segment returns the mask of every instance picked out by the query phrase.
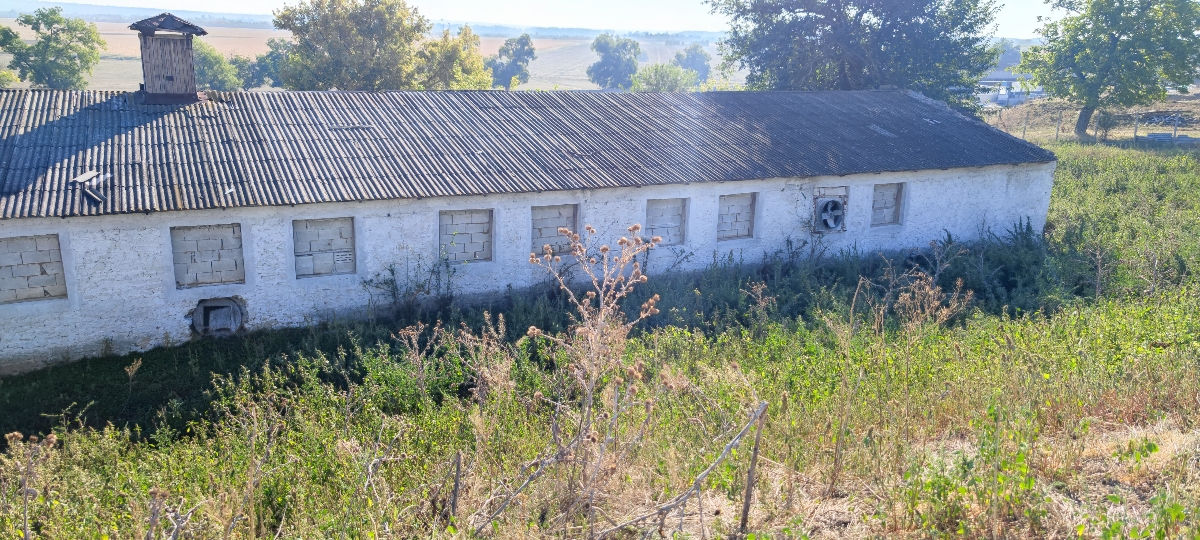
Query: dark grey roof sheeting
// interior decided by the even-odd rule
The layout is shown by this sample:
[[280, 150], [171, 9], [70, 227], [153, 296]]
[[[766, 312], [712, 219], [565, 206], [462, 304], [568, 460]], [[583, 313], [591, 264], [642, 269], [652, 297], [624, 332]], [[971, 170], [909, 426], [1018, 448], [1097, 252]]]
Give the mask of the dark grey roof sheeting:
[[[184, 105], [144, 105], [137, 93], [89, 91], [0, 90], [0, 218], [88, 215], [521, 192], [965, 167], [1053, 161], [1054, 154], [955, 113], [918, 95], [893, 91], [827, 92], [732, 92], [677, 94], [556, 92], [245, 92], [212, 94], [208, 101]], [[85, 186], [71, 180], [94, 171], [99, 174]]]
[[207, 34], [206, 30], [194, 24], [180, 18], [170, 13], [162, 13], [162, 14], [139, 21], [131, 24], [129, 28], [133, 30], [138, 30], [140, 34], [153, 35], [158, 31], [171, 31], [186, 34], [202, 36]]

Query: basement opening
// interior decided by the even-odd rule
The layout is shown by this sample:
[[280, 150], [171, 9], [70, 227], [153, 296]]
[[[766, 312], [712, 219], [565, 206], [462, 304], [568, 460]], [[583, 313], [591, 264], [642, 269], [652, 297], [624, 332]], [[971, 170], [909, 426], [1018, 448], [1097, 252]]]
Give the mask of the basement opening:
[[194, 331], [201, 336], [214, 336], [218, 337], [234, 335], [242, 329], [244, 318], [244, 312], [242, 304], [233, 298], [202, 299], [192, 313], [192, 326]]

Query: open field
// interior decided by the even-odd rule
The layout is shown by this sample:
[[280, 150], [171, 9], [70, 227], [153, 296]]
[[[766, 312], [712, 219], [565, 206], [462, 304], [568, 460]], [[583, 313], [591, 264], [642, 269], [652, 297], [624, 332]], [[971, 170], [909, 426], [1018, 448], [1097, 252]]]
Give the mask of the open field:
[[[290, 35], [286, 31], [246, 28], [212, 27], [206, 29], [209, 34], [200, 38], [220, 51], [227, 55], [255, 56], [267, 52], [267, 40], [271, 38], [286, 38]], [[137, 59], [140, 55], [137, 33], [129, 28], [129, 23], [97, 22], [96, 25], [107, 45], [103, 53], [107, 55]], [[15, 29], [25, 39], [32, 39], [33, 33], [28, 28], [16, 25], [15, 19], [0, 18], [0, 25]]]
[[[585, 69], [597, 59], [590, 49], [591, 39], [557, 39], [535, 38], [534, 43], [538, 56], [530, 65], [530, 80], [522, 89], [545, 90], [570, 90], [599, 88], [588, 80]], [[141, 81], [139, 42], [136, 33], [128, 29], [128, 24], [107, 22], [96, 23], [107, 46], [89, 81], [89, 89], [136, 90]], [[201, 39], [226, 55], [256, 56], [268, 52], [267, 40], [273, 38], [287, 38], [289, 33], [285, 31], [249, 28], [213, 27]], [[644, 56], [642, 64], [669, 62], [676, 52], [685, 48], [688, 44], [672, 41], [642, 41]], [[482, 36], [479, 49], [485, 57], [495, 55], [506, 37]], [[15, 24], [15, 20], [0, 18], [0, 25], [16, 29], [27, 39], [32, 38], [32, 32]], [[709, 51], [714, 57], [714, 67], [718, 61], [716, 46], [708, 46]], [[9, 59], [7, 55], [0, 55], [0, 66], [7, 66]], [[733, 77], [739, 83], [745, 76]]]
[[[1103, 134], [1099, 111], [1094, 114], [1089, 124], [1088, 133], [1091, 138], [1106, 138], [1113, 141], [1132, 141], [1136, 129], [1138, 135], [1143, 137], [1150, 133], [1163, 133], [1200, 137], [1200, 99], [1194, 94], [1182, 95], [1172, 94], [1167, 101], [1151, 105], [1110, 110], [1113, 119], [1107, 134]], [[1076, 140], [1073, 132], [1079, 109], [1077, 105], [1054, 99], [1041, 99], [1010, 108], [985, 110], [984, 118], [988, 123], [1017, 136], [1037, 141], [1070, 141]]]
[[[0, 381], [0, 432], [15, 431], [0, 458], [0, 535], [18, 537], [27, 516], [34, 538], [137, 537], [179, 531], [198, 537], [546, 537], [724, 536], [737, 529], [754, 446], [759, 448], [748, 528], [759, 537], [1193, 537], [1200, 532], [1200, 295], [1195, 273], [1200, 253], [1200, 155], [1063, 143], [1046, 234], [1016, 226], [970, 246], [943, 239], [915, 258], [917, 269], [870, 253], [842, 253], [811, 261], [804, 246], [745, 267], [717, 256], [710, 270], [694, 275], [654, 276], [622, 300], [627, 316], [650, 315], [631, 332], [592, 311], [576, 315], [562, 293], [505, 295], [486, 306], [458, 307], [451, 300], [397, 305], [396, 319], [260, 333], [233, 339], [199, 341], [131, 356], [93, 359]], [[768, 404], [759, 442], [752, 413]]]

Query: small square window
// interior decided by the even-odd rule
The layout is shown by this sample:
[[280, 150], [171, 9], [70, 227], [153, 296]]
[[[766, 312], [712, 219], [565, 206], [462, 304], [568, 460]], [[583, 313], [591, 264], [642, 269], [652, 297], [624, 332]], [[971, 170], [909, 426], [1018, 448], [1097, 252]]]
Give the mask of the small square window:
[[293, 220], [293, 231], [296, 277], [307, 277], [340, 274], [352, 274], [356, 270], [353, 217], [327, 219], [301, 220]]
[[647, 201], [646, 236], [652, 238], [658, 235], [662, 240], [660, 244], [665, 246], [682, 244], [685, 239], [687, 215], [687, 198], [674, 198], [672, 199], [651, 199]]
[[58, 235], [46, 235], [0, 238], [0, 304], [66, 297], [67, 293]]
[[756, 195], [752, 193], [719, 196], [718, 230], [718, 240], [724, 240], [742, 238], [749, 238], [753, 236], [753, 230]]
[[874, 188], [871, 226], [891, 225], [900, 223], [904, 183], [889, 183], [887, 184], [876, 184]]
[[443, 211], [439, 213], [439, 231], [440, 255], [445, 257], [451, 262], [488, 261], [492, 259], [493, 212], [488, 208], [478, 210], [465, 210]]
[[578, 232], [578, 204], [565, 204], [563, 205], [541, 206], [535, 206], [531, 208], [531, 251], [541, 256], [545, 245], [550, 245], [554, 252], [558, 254], [566, 254], [570, 248], [570, 243], [567, 237], [559, 233], [559, 228], [566, 228], [574, 232]]
[[177, 289], [218, 284], [245, 283], [245, 273], [240, 224], [234, 224], [174, 227], [170, 229], [173, 258]]

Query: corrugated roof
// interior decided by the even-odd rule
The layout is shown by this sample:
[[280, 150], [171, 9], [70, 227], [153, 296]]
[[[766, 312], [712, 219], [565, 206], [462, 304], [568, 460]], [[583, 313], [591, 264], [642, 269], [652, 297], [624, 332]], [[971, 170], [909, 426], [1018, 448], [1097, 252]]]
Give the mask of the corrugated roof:
[[[815, 92], [727, 92], [678, 94], [556, 92], [244, 92], [211, 94], [211, 100], [185, 105], [145, 105], [138, 93], [95, 91], [0, 90], [0, 218], [87, 215], [520, 192], [950, 168], [1053, 161], [1052, 153], [1007, 135], [920, 96], [898, 91]], [[71, 181], [96, 172], [89, 182]]]
[[156, 16], [145, 19], [131, 24], [129, 28], [133, 30], [138, 30], [140, 34], [153, 35], [158, 31], [168, 31], [200, 36], [207, 35], [207, 31], [200, 27], [188, 21], [182, 19], [170, 13], [163, 13]]

